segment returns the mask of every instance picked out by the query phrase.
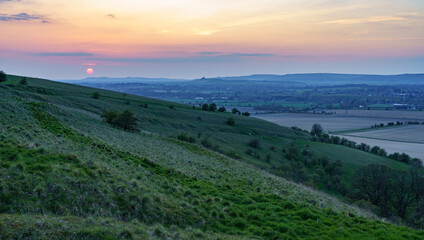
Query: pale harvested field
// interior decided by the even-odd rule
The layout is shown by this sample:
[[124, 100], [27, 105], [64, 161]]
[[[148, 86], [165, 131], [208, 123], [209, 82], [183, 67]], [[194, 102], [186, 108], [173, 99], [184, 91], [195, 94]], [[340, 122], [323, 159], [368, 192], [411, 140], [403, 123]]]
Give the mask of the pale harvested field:
[[338, 136], [343, 137], [356, 142], [359, 143], [365, 143], [371, 146], [378, 146], [385, 149], [388, 153], [395, 153], [393, 152], [405, 153], [409, 154], [411, 157], [415, 157], [424, 160], [424, 144], [415, 143], [399, 142], [394, 141], [382, 140], [367, 138], [351, 136], [342, 135], [338, 135]]
[[393, 128], [379, 129], [378, 130], [361, 132], [348, 133], [342, 134], [345, 135], [360, 137], [372, 138], [384, 140], [399, 141], [405, 142], [424, 143], [424, 125], [411, 125], [407, 126]]
[[385, 118], [415, 120], [424, 121], [424, 111], [409, 111], [391, 110], [387, 111], [381, 110], [326, 110], [328, 111], [337, 113], [333, 116], [339, 116], [360, 117]]
[[387, 118], [383, 119], [376, 117], [348, 117], [333, 115], [309, 114], [285, 113], [280, 113], [278, 114], [258, 114], [254, 115], [254, 117], [262, 119], [276, 123], [280, 125], [290, 127], [295, 126], [309, 131], [311, 129], [312, 125], [316, 123], [321, 124], [325, 131], [339, 131], [369, 128], [373, 125], [378, 123], [382, 123], [395, 122], [403, 119], [391, 118]]

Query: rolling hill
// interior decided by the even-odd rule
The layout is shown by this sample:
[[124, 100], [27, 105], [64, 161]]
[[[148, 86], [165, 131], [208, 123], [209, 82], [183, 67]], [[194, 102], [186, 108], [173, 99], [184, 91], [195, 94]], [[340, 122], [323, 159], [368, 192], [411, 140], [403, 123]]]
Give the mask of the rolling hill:
[[288, 86], [299, 86], [308, 85], [312, 86], [317, 85], [336, 85], [357, 84], [380, 85], [404, 85], [402, 84], [421, 85], [424, 83], [424, 74], [411, 74], [389, 75], [354, 74], [321, 73], [309, 73], [305, 74], [287, 74], [283, 75], [269, 74], [257, 74], [246, 76], [234, 76], [226, 77], [206, 78], [190, 80], [184, 79], [150, 78], [145, 78], [141, 77], [137, 78], [116, 78], [94, 77], [78, 80], [59, 80], [63, 82], [84, 85], [98, 84], [103, 85], [123, 83], [130, 83], [134, 84], [139, 83], [145, 83], [156, 84], [160, 83], [175, 84], [179, 84], [183, 86], [192, 85], [225, 84], [230, 85], [251, 84], [252, 86], [259, 85]]
[[[0, 239], [424, 239], [424, 232], [386, 222], [368, 212], [348, 204], [332, 195], [336, 190], [327, 187], [325, 182], [308, 183], [308, 179], [313, 179], [317, 165], [304, 169], [303, 173], [295, 172], [299, 160], [327, 158], [330, 163], [341, 162], [341, 184], [348, 184], [353, 173], [365, 164], [382, 163], [399, 170], [408, 168], [406, 164], [344, 146], [312, 142], [309, 135], [301, 130], [282, 127], [269, 122], [226, 112], [206, 111], [195, 107], [120, 93], [39, 79], [28, 78], [28, 85], [19, 85], [20, 76], [9, 76], [8, 81], [0, 84]], [[110, 110], [133, 112], [137, 120], [139, 131], [125, 131], [109, 124], [101, 118], [102, 113]], [[229, 117], [235, 121], [234, 125], [228, 124]], [[302, 175], [306, 179], [296, 179]]]

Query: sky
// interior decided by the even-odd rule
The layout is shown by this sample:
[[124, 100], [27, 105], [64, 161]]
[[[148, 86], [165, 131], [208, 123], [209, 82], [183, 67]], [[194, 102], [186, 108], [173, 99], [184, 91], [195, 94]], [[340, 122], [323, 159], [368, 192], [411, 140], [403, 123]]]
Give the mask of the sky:
[[[0, 0], [0, 70], [13, 74], [53, 79], [81, 79], [89, 76], [126, 77], [143, 77], [192, 78], [257, 74], [278, 74], [324, 72], [343, 73], [392, 74], [424, 72], [424, 0], [416, 0], [226, 0], [71, 0]], [[86, 73], [89, 67], [95, 71], [91, 76]]]

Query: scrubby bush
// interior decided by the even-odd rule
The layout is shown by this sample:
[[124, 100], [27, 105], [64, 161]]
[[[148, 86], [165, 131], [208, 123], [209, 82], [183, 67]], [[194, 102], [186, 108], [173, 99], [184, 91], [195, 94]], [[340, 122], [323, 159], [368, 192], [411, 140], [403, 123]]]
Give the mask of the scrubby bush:
[[240, 112], [237, 108], [233, 108], [232, 111], [233, 115], [234, 114], [240, 113]]
[[209, 105], [207, 104], [203, 104], [202, 106], [202, 110], [206, 111], [209, 110]]
[[189, 134], [185, 133], [179, 133], [181, 134], [177, 135], [177, 139], [183, 141], [191, 143], [195, 143], [196, 141], [197, 140], [193, 137], [187, 135]]
[[217, 110], [220, 112], [226, 112], [226, 108], [222, 106]]
[[22, 77], [20, 81], [19, 82], [20, 85], [27, 85], [28, 83], [27, 78], [26, 77]]
[[246, 111], [247, 112], [243, 112], [242, 115], [248, 117], [251, 115], [250, 113]]
[[233, 118], [229, 118], [226, 120], [226, 124], [230, 126], [234, 126], [235, 124], [235, 120]]
[[110, 110], [108, 111], [104, 111], [101, 115], [101, 116], [107, 123], [112, 124], [113, 124], [113, 123], [117, 117], [118, 116], [118, 112], [114, 110]]
[[215, 103], [211, 103], [209, 106], [209, 111], [216, 111], [217, 109], [217, 105]]
[[7, 81], [7, 75], [2, 71], [0, 71], [0, 82], [3, 82]]
[[108, 123], [111, 125], [121, 128], [125, 130], [133, 131], [137, 130], [137, 119], [132, 115], [134, 115], [131, 111], [127, 110], [126, 110], [121, 113], [116, 112], [118, 111], [111, 110], [110, 111], [106, 111], [102, 113], [101, 117]]
[[255, 148], [259, 148], [260, 146], [260, 141], [257, 139], [252, 139], [248, 144], [248, 146]]
[[100, 93], [96, 92], [92, 93], [92, 94], [91, 98], [96, 99], [98, 99], [100, 97]]
[[207, 139], [206, 138], [202, 140], [201, 143], [202, 146], [209, 149], [212, 147], [212, 143]]

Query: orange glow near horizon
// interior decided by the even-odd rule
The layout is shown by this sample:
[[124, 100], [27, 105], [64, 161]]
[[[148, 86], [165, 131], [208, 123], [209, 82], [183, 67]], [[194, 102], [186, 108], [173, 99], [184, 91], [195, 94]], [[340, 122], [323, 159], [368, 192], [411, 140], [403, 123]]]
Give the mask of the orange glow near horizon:
[[101, 65], [124, 65], [129, 66], [153, 64], [180, 64], [187, 62], [223, 63], [249, 61], [268, 62], [307, 61], [321, 61], [330, 59], [353, 60], [363, 58], [422, 58], [424, 54], [424, 4], [422, 0], [400, 1], [391, 0], [379, 1], [354, 1], [326, 0], [313, 3], [305, 0], [236, 0], [232, 1], [216, 0], [163, 0], [154, 2], [146, 0], [125, 0], [117, 2], [113, 0], [80, 0], [68, 1], [35, 0], [31, 1], [0, 1], [0, 27], [4, 33], [0, 39], [0, 59], [10, 55], [22, 61], [28, 61], [64, 63], [76, 66], [88, 61]]

